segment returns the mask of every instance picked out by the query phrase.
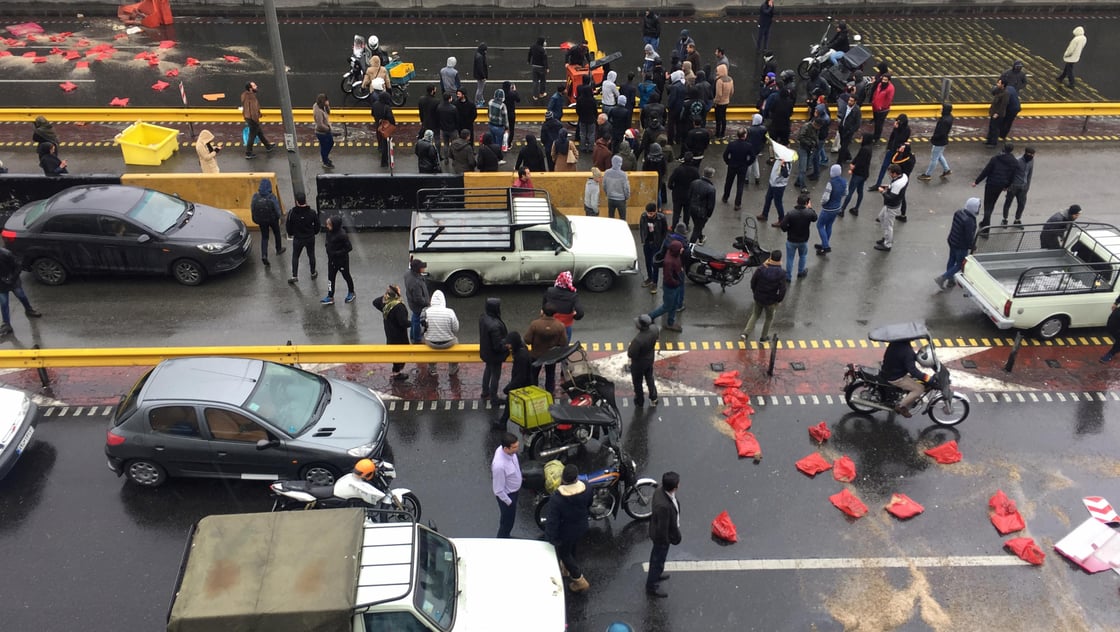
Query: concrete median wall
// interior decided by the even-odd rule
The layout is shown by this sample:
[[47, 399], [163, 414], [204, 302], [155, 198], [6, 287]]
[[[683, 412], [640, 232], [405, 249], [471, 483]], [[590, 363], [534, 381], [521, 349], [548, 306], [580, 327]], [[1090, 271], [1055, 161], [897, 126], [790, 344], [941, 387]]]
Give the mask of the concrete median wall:
[[[548, 192], [552, 203], [566, 215], [584, 215], [583, 196], [585, 184], [590, 175], [589, 171], [581, 172], [562, 172], [536, 173], [532, 175], [534, 187]], [[638, 219], [647, 203], [656, 200], [657, 177], [656, 172], [627, 172], [632, 193], [627, 206], [627, 222], [633, 226], [637, 225]], [[464, 174], [464, 186], [468, 188], [481, 188], [508, 187], [512, 185], [513, 172], [494, 172], [492, 173], [472, 173]], [[600, 194], [600, 213], [606, 216], [607, 202], [605, 195]]]
[[270, 180], [274, 191], [280, 191], [275, 172], [247, 172], [249, 173], [187, 174], [160, 173], [148, 174], [125, 174], [120, 177], [121, 184], [153, 189], [164, 193], [176, 195], [185, 200], [218, 208], [229, 210], [239, 217], [250, 229], [257, 229], [256, 225], [251, 218], [250, 207], [252, 195], [257, 192], [261, 178]]

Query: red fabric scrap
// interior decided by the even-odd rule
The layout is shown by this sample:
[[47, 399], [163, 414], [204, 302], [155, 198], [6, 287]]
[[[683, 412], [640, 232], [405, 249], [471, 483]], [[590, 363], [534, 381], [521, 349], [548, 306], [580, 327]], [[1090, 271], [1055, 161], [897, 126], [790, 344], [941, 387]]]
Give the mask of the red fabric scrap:
[[107, 52], [103, 52], [96, 57], [96, 61], [104, 61], [112, 57], [112, 54]]
[[38, 53], [34, 52], [26, 52], [22, 54], [22, 57], [27, 58], [34, 58], [38, 56]]
[[751, 417], [744, 412], [740, 410], [728, 417], [725, 421], [735, 430], [749, 430], [752, 425]]
[[169, 77], [176, 77], [179, 75], [179, 71], [177, 68], [173, 68], [168, 71], [167, 70], [166, 76]]
[[68, 38], [73, 35], [73, 32], [62, 32], [58, 34], [58, 38], [64, 39]]
[[738, 454], [740, 457], [751, 458], [756, 458], [761, 456], [761, 448], [754, 434], [746, 430], [737, 430], [735, 436], [735, 441]]
[[89, 67], [89, 62], [87, 61], [78, 61], [75, 65], [76, 70], [77, 69], [88, 69]]
[[939, 463], [944, 464], [951, 464], [961, 461], [962, 455], [955, 440], [951, 440], [941, 445], [927, 450], [923, 453], [933, 458]]
[[1020, 537], [1011, 539], [1004, 543], [1004, 547], [1025, 561], [1033, 565], [1042, 565], [1045, 557], [1044, 553], [1032, 538], [1026, 537]]
[[1006, 496], [1000, 489], [989, 499], [990, 519], [993, 525], [1001, 535], [1025, 529], [1026, 525], [1021, 515], [1018, 511], [1015, 502]]
[[241, 60], [238, 56], [230, 55], [224, 55], [223, 57], [227, 62], [232, 63], [237, 63], [241, 61]]
[[818, 453], [815, 452], [807, 456], [796, 462], [796, 468], [811, 477], [817, 474], [831, 469], [833, 466]]
[[32, 34], [45, 32], [44, 31], [43, 27], [36, 23], [32, 22], [31, 22], [12, 25], [5, 28], [6, 31], [17, 37], [21, 37]]
[[59, 86], [64, 92], [68, 93], [73, 91], [77, 89], [77, 85], [68, 81], [63, 83], [59, 84]]
[[152, 67], [158, 66], [160, 62], [160, 60], [157, 56], [153, 56], [148, 59], [148, 65]]
[[737, 542], [737, 530], [730, 517], [726, 509], [716, 517], [712, 523], [712, 534], [718, 538], [733, 543]]
[[745, 393], [734, 388], [725, 388], [722, 393], [722, 399], [725, 404], [733, 408], [742, 408], [749, 405], [749, 396]]
[[66, 51], [62, 56], [67, 60], [73, 60], [82, 57], [80, 53], [70, 50], [72, 51]]
[[109, 105], [117, 107], [124, 107], [128, 105], [130, 99], [126, 98], [114, 97]]
[[63, 52], [60, 48], [56, 47], [52, 47], [51, 51], [50, 49], [50, 54], [55, 55], [59, 54]]
[[896, 493], [892, 495], [890, 500], [885, 507], [885, 510], [900, 519], [908, 519], [923, 512], [925, 508], [904, 494]]
[[154, 84], [150, 87], [155, 91], [162, 91], [167, 88], [170, 84], [164, 81], [160, 80]]
[[814, 426], [809, 427], [808, 431], [812, 439], [820, 443], [822, 443], [830, 438], [831, 432], [827, 426], [826, 422], [822, 421]]
[[848, 456], [844, 455], [833, 463], [833, 475], [834, 479], [840, 482], [851, 482], [856, 476], [856, 471], [854, 463]]
[[722, 372], [715, 378], [714, 383], [716, 386], [737, 388], [742, 385], [742, 381], [739, 377], [739, 372], [736, 370]]
[[167, 49], [172, 48], [176, 46], [176, 42], [172, 40], [163, 40], [159, 42], [158, 47], [161, 49]]
[[12, 56], [11, 52], [6, 50], [2, 50], [1, 52], [0, 50], [0, 57], [8, 57]]
[[32, 59], [32, 63], [45, 63], [49, 60], [45, 57], [36, 57]]
[[198, 59], [192, 57], [188, 57], [186, 60], [186, 65], [191, 66], [196, 66], [200, 63]]
[[126, 33], [118, 33], [114, 35], [114, 39], [119, 40], [128, 38], [128, 34]]
[[85, 39], [79, 39], [77, 43], [75, 45], [78, 47], [83, 48], [88, 47], [92, 44], [89, 40]]
[[868, 511], [867, 506], [857, 497], [845, 488], [840, 492], [829, 497], [833, 505], [849, 516], [855, 518], [859, 518], [865, 515]]

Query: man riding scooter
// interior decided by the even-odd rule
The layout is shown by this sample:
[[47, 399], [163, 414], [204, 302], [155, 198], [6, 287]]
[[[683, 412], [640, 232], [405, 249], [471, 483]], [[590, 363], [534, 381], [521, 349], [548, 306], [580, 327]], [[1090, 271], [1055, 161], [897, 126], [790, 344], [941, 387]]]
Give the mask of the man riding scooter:
[[911, 417], [910, 408], [925, 390], [925, 384], [929, 378], [916, 366], [920, 360], [923, 366], [930, 360], [928, 351], [924, 346], [920, 357], [914, 350], [909, 340], [897, 340], [889, 343], [884, 354], [881, 371], [882, 378], [887, 380], [891, 385], [906, 391], [906, 395], [893, 410], [907, 419]]
[[348, 499], [359, 498], [372, 507], [376, 507], [386, 494], [370, 483], [377, 470], [377, 463], [370, 459], [361, 459], [355, 465], [352, 472], [340, 477], [335, 483], [333, 495], [338, 498]]

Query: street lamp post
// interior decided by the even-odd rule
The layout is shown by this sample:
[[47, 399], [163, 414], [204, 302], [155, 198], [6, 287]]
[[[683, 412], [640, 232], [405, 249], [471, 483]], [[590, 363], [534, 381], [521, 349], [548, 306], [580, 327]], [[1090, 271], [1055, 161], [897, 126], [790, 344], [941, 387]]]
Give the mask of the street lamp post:
[[290, 94], [286, 74], [286, 68], [280, 36], [277, 15], [274, 0], [264, 0], [265, 18], [274, 69], [275, 82], [277, 87], [284, 130], [284, 141], [291, 177], [293, 194], [305, 194], [302, 167], [297, 149], [295, 125]]

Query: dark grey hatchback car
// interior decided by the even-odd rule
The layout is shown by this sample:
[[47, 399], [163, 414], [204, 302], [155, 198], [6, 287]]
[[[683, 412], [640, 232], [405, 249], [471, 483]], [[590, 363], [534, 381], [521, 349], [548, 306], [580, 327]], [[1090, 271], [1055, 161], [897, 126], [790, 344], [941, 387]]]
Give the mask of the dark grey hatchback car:
[[108, 431], [105, 450], [111, 470], [142, 486], [157, 487], [169, 477], [207, 477], [270, 480], [301, 478], [318, 485], [329, 485], [362, 458], [380, 458], [385, 447], [388, 422], [383, 402], [372, 389], [340, 380], [326, 378], [286, 365], [244, 358], [204, 357], [166, 360], [144, 375], [118, 405]]
[[61, 285], [73, 274], [169, 274], [184, 285], [198, 285], [208, 276], [234, 270], [246, 261], [252, 238], [244, 223], [229, 211], [192, 203], [154, 190], [120, 185], [88, 185], [69, 188], [47, 199], [26, 204], [9, 218], [0, 234], [7, 248], [20, 257], [25, 268], [33, 272], [38, 281], [48, 285]]

